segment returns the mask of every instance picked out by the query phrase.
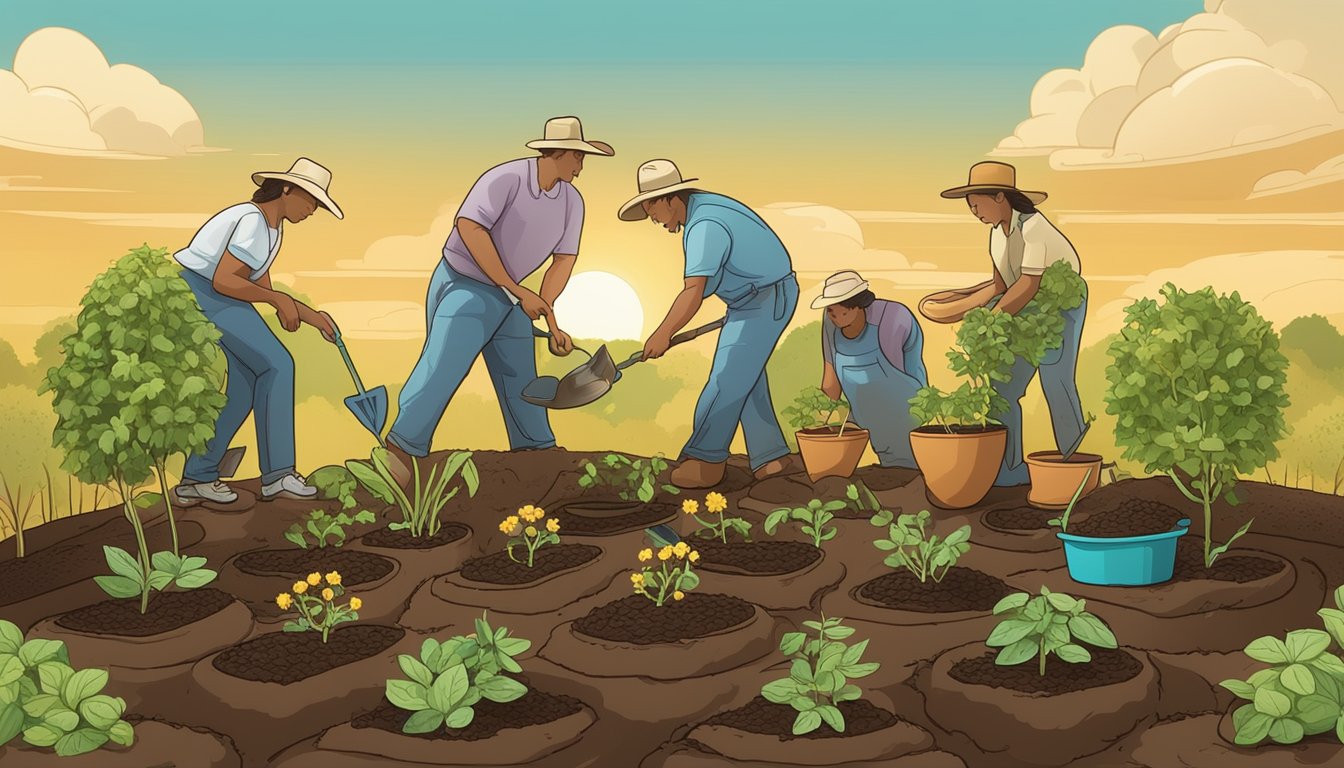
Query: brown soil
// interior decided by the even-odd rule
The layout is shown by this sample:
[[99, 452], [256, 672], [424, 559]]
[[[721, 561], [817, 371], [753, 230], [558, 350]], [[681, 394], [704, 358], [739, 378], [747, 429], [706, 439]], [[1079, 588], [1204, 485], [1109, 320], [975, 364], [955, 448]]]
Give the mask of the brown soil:
[[1159, 502], [1141, 499], [1130, 499], [1117, 507], [1091, 512], [1084, 518], [1071, 517], [1067, 534], [1099, 538], [1116, 538], [1164, 533], [1172, 530], [1178, 521], [1190, 515]]
[[911, 572], [903, 567], [865, 583], [858, 591], [859, 596], [888, 608], [934, 613], [943, 613], [965, 611], [990, 611], [999, 600], [1015, 591], [997, 578], [972, 569], [954, 566], [939, 583], [930, 578], [922, 584]]
[[226, 608], [233, 600], [232, 596], [217, 589], [205, 588], [183, 592], [166, 592], [151, 594], [146, 613], [140, 614], [139, 598], [107, 600], [69, 612], [55, 620], [59, 626], [75, 631], [121, 636], [144, 637], [174, 630], [208, 617]]
[[433, 537], [414, 538], [407, 529], [392, 530], [388, 528], [381, 528], [364, 535], [361, 540], [367, 546], [397, 549], [429, 549], [458, 541], [471, 533], [469, 527], [456, 523], [444, 523]]
[[678, 507], [654, 501], [629, 514], [612, 517], [590, 517], [568, 513], [562, 509], [553, 516], [559, 520], [562, 532], [569, 534], [578, 534], [602, 536], [622, 533], [641, 529], [674, 519]]
[[450, 729], [442, 726], [434, 732], [426, 734], [403, 734], [402, 728], [412, 713], [398, 708], [385, 700], [374, 710], [355, 717], [350, 724], [356, 729], [375, 728], [420, 739], [451, 741], [473, 741], [492, 737], [507, 729], [546, 724], [579, 712], [584, 707], [579, 700], [568, 696], [550, 694], [530, 689], [523, 697], [508, 703], [499, 703], [484, 699], [473, 705], [474, 719], [465, 729]]
[[324, 573], [335, 571], [341, 573], [343, 585], [356, 585], [375, 581], [392, 572], [395, 564], [387, 558], [368, 552], [338, 548], [322, 548], [318, 549], [306, 549], [263, 550], [242, 554], [234, 562], [235, 567], [244, 573], [259, 576], [300, 576], [315, 572]]
[[698, 565], [701, 570], [726, 573], [758, 575], [782, 575], [799, 571], [820, 559], [821, 551], [805, 542], [787, 541], [734, 542], [726, 544], [716, 539], [700, 539], [687, 540], [700, 553], [701, 559]]
[[951, 425], [949, 429], [941, 426], [930, 425], [918, 427], [912, 431], [927, 434], [946, 434], [950, 432], [954, 434], [977, 434], [1002, 430], [1006, 429], [999, 425], [991, 425], [982, 427], [977, 425], [963, 426], [965, 425]]
[[1052, 654], [1047, 662], [1045, 677], [1040, 675], [1037, 658], [1016, 666], [1000, 666], [993, 663], [998, 651], [993, 650], [980, 657], [964, 660], [953, 666], [949, 675], [955, 680], [967, 684], [1009, 689], [1025, 693], [1063, 694], [1123, 682], [1137, 676], [1144, 668], [1138, 660], [1121, 650], [1100, 649], [1088, 647], [1093, 659], [1085, 664], [1071, 664], [1060, 660]]
[[513, 555], [525, 562], [519, 563], [511, 560], [507, 551], [497, 552], [467, 561], [462, 568], [462, 577], [474, 581], [504, 585], [521, 585], [537, 581], [554, 573], [584, 565], [598, 557], [602, 550], [595, 546], [579, 544], [563, 544], [556, 546], [545, 546], [536, 551], [532, 568], [526, 564], [526, 547], [515, 547]]
[[299, 632], [281, 632], [264, 635], [221, 652], [213, 661], [214, 667], [228, 675], [249, 681], [290, 684], [381, 653], [401, 640], [405, 633], [401, 628], [375, 625], [346, 624], [332, 631], [326, 644], [322, 643], [321, 634], [313, 631]]
[[731, 628], [749, 620], [755, 612], [750, 604], [740, 599], [724, 595], [690, 593], [681, 601], [669, 601], [660, 607], [642, 595], [632, 595], [594, 609], [574, 623], [574, 630], [594, 638], [642, 645], [673, 642], [700, 637]]
[[792, 727], [798, 713], [789, 705], [772, 703], [758, 695], [743, 707], [718, 714], [706, 721], [706, 725], [719, 725], [751, 733], [778, 736], [785, 741], [799, 738], [810, 739], [859, 736], [886, 728], [897, 722], [896, 716], [864, 700], [842, 702], [837, 706], [844, 717], [845, 733], [838, 733], [825, 723], [810, 733], [800, 736], [793, 736]]
[[1028, 531], [1047, 530], [1051, 528], [1047, 521], [1060, 516], [1061, 512], [1046, 511], [1030, 507], [1019, 507], [1015, 508], [992, 510], [985, 515], [984, 521], [990, 527], [1007, 530]]
[[1241, 583], [1251, 582], [1278, 574], [1285, 567], [1282, 562], [1250, 555], [1222, 554], [1210, 569], [1204, 566], [1202, 540], [1186, 536], [1178, 542], [1176, 562], [1173, 574], [1173, 581], [1208, 580]]

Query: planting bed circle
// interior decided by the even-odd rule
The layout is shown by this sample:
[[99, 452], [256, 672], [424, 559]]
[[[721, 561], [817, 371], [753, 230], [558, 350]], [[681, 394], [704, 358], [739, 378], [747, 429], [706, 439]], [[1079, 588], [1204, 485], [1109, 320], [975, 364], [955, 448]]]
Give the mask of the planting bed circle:
[[227, 675], [248, 681], [291, 684], [384, 652], [402, 639], [406, 632], [400, 628], [375, 625], [346, 624], [331, 631], [327, 643], [323, 644], [320, 633], [312, 631], [290, 633], [286, 632], [267, 634], [223, 651], [212, 660], [213, 667]]
[[752, 605], [740, 599], [724, 595], [690, 593], [681, 601], [669, 601], [660, 607], [642, 595], [632, 595], [596, 608], [574, 622], [574, 630], [597, 639], [644, 645], [694, 639], [736, 627], [750, 620], [755, 612]]
[[981, 656], [965, 659], [953, 665], [948, 673], [953, 679], [966, 684], [1009, 689], [1025, 693], [1056, 695], [1125, 682], [1139, 675], [1144, 666], [1135, 658], [1124, 651], [1106, 649], [1088, 648], [1092, 656], [1091, 662], [1075, 664], [1065, 662], [1052, 655], [1047, 661], [1046, 675], [1040, 676], [1037, 659], [1013, 666], [997, 666], [994, 661], [998, 651], [990, 651]]
[[859, 602], [879, 607], [929, 613], [950, 613], [968, 611], [990, 611], [999, 600], [1015, 591], [999, 579], [969, 568], [952, 567], [940, 582], [935, 582], [931, 577], [922, 584], [913, 573], [903, 568], [887, 573], [860, 586], [854, 594]]
[[[474, 741], [490, 738], [509, 730], [550, 723], [583, 711], [584, 705], [577, 699], [530, 689], [524, 696], [512, 702], [498, 703], [484, 698], [473, 706], [474, 718], [466, 728], [456, 729], [441, 727], [430, 734], [403, 734], [402, 727], [413, 713], [398, 708], [385, 700], [378, 708], [355, 717], [350, 723], [355, 730], [374, 729], [432, 742]], [[449, 751], [454, 747], [445, 746]]]
[[1178, 544], [1173, 581], [1190, 581], [1207, 580], [1243, 584], [1276, 576], [1286, 567], [1286, 563], [1278, 560], [1259, 557], [1252, 555], [1237, 554], [1235, 548], [1217, 559], [1211, 567], [1206, 568], [1203, 560], [1202, 545], [1199, 541], [1183, 541]]
[[472, 533], [467, 526], [456, 523], [444, 523], [433, 537], [415, 537], [406, 529], [393, 530], [389, 528], [381, 528], [364, 535], [360, 540], [366, 546], [394, 549], [413, 550], [426, 550], [458, 541]]
[[804, 542], [785, 541], [736, 542], [726, 544], [716, 539], [700, 540], [693, 540], [692, 546], [700, 555], [699, 569], [704, 571], [761, 576], [782, 575], [802, 570], [821, 559], [821, 550]]
[[586, 507], [592, 506], [595, 502], [571, 502], [558, 510], [553, 517], [559, 520], [561, 532], [565, 535], [609, 536], [638, 530], [674, 519], [678, 509], [672, 505], [656, 502], [642, 505], [629, 512], [616, 516], [595, 517], [571, 513], [567, 509], [572, 504], [581, 504]]
[[80, 632], [131, 637], [145, 637], [175, 630], [212, 616], [228, 607], [233, 601], [232, 596], [217, 589], [207, 588], [184, 592], [165, 592], [152, 595], [146, 613], [141, 613], [138, 598], [106, 600], [66, 613], [54, 621], [60, 628]]
[[233, 565], [238, 571], [255, 576], [279, 576], [296, 577], [315, 572], [322, 573], [336, 571], [341, 574], [343, 584], [349, 586], [377, 581], [391, 573], [396, 566], [392, 561], [375, 553], [339, 548], [322, 548], [318, 549], [301, 549], [263, 550], [245, 553], [235, 559]]
[[1118, 507], [1106, 510], [1093, 511], [1084, 516], [1071, 516], [1067, 533], [1074, 535], [1096, 538], [1118, 538], [1165, 533], [1174, 529], [1178, 521], [1191, 516], [1162, 503], [1143, 499], [1127, 499]]
[[773, 703], [758, 695], [742, 707], [718, 714], [705, 721], [705, 725], [717, 725], [751, 733], [778, 737], [780, 740], [840, 738], [859, 736], [889, 727], [897, 722], [897, 717], [865, 700], [846, 701], [836, 705], [844, 717], [845, 732], [838, 733], [825, 723], [812, 732], [799, 736], [792, 735], [792, 727], [798, 713], [791, 705]]
[[[542, 547], [536, 551], [533, 566], [511, 560], [507, 551], [497, 552], [467, 561], [461, 569], [461, 577], [471, 581], [502, 585], [526, 585], [560, 572], [580, 567], [595, 560], [603, 551], [597, 546], [579, 544], [562, 544], [557, 546]], [[525, 560], [526, 552], [524, 547], [515, 547], [515, 557]]]

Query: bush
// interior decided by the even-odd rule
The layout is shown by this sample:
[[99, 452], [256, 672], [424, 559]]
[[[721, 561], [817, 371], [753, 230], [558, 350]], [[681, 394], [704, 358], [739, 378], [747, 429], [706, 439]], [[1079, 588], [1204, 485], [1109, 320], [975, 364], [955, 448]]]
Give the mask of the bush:
[[1114, 634], [1100, 619], [1085, 610], [1087, 601], [1051, 591], [1042, 585], [1039, 597], [1032, 597], [1025, 591], [1004, 597], [993, 609], [993, 614], [1005, 616], [986, 641], [987, 646], [1001, 648], [995, 659], [996, 665], [1013, 666], [1038, 658], [1040, 676], [1045, 676], [1047, 658], [1052, 653], [1066, 663], [1086, 663], [1092, 660], [1090, 652], [1075, 640], [1100, 648], [1115, 649], [1118, 645]]
[[1126, 309], [1126, 325], [1109, 349], [1107, 412], [1117, 416], [1116, 437], [1125, 458], [1144, 464], [1147, 472], [1161, 472], [1170, 476], [1182, 494], [1204, 509], [1204, 561], [1209, 566], [1250, 528], [1249, 521], [1224, 544], [1213, 548], [1212, 503], [1221, 496], [1235, 505], [1234, 488], [1238, 475], [1254, 472], [1278, 456], [1276, 442], [1287, 433], [1283, 413], [1289, 401], [1284, 391], [1287, 363], [1272, 325], [1237, 294], [1216, 295], [1211, 287], [1188, 293], [1169, 283], [1162, 290], [1163, 304], [1143, 298]]
[[839, 641], [852, 635], [854, 630], [841, 624], [842, 618], [823, 618], [819, 621], [804, 621], [804, 627], [815, 632], [817, 636], [811, 640], [805, 632], [788, 632], [781, 637], [780, 651], [793, 659], [789, 677], [766, 684], [761, 691], [762, 696], [773, 703], [791, 705], [798, 713], [792, 728], [793, 735], [802, 735], [817, 730], [823, 721], [839, 734], [845, 731], [845, 719], [836, 704], [861, 699], [862, 690], [849, 681], [869, 676], [879, 669], [879, 663], [859, 661], [869, 641], [866, 639], [850, 647]]

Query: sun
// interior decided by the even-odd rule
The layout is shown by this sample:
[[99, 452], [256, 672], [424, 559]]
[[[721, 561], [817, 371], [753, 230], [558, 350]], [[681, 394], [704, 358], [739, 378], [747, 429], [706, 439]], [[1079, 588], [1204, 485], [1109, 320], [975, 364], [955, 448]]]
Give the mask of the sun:
[[618, 276], [603, 271], [589, 271], [573, 275], [555, 304], [555, 312], [561, 328], [577, 339], [598, 339], [606, 341], [617, 339], [643, 340], [644, 313], [642, 305], [634, 289]]

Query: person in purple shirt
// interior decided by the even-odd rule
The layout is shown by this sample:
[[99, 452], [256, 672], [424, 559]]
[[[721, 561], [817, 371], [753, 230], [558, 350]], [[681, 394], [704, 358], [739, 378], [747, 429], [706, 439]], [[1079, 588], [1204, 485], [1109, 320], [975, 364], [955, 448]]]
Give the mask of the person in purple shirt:
[[911, 310], [899, 302], [877, 299], [864, 279], [855, 271], [841, 271], [827, 278], [822, 295], [812, 302], [812, 309], [825, 309], [822, 331], [823, 370], [822, 391], [836, 401], [843, 395], [849, 402], [853, 421], [869, 431], [869, 439], [882, 467], [916, 468], [909, 435], [918, 425], [910, 414], [909, 401], [921, 387], [927, 386], [927, 375], [922, 359], [923, 337], [920, 325]]
[[[478, 356], [483, 355], [498, 398], [511, 450], [540, 449], [556, 446], [545, 408], [524, 402], [521, 390], [537, 376], [531, 321], [545, 317], [552, 334], [551, 351], [566, 356], [573, 348], [572, 340], [558, 325], [552, 306], [567, 284], [577, 259], [584, 214], [584, 201], [573, 183], [583, 169], [586, 154], [614, 155], [610, 144], [585, 140], [578, 117], [557, 117], [546, 122], [543, 139], [526, 144], [542, 156], [510, 161], [490, 169], [476, 181], [459, 210], [441, 259], [431, 279], [426, 299], [427, 334], [422, 352], [399, 397], [399, 413], [387, 437], [389, 451], [403, 466], [394, 468], [402, 485], [407, 485], [412, 458], [428, 456], [432, 437], [445, 409]], [[539, 294], [520, 284], [549, 259]]]

